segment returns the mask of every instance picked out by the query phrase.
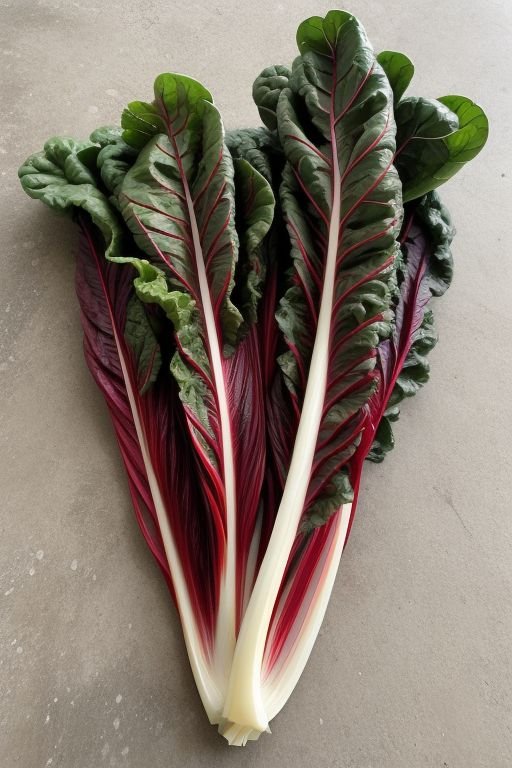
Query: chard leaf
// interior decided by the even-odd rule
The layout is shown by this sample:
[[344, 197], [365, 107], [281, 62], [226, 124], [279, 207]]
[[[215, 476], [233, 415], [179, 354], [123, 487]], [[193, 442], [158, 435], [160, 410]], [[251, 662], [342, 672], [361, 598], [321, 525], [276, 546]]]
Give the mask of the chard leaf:
[[258, 305], [261, 298], [266, 270], [266, 266], [262, 250], [262, 243], [271, 226], [274, 212], [274, 197], [270, 186], [263, 176], [246, 160], [241, 158], [233, 160], [235, 173], [236, 227], [239, 238], [239, 252], [237, 268], [235, 274], [235, 289], [233, 293], [233, 302], [239, 309], [244, 319], [244, 330], [256, 322], [258, 313]]
[[[150, 489], [128, 395], [128, 389], [137, 375], [131, 364], [137, 357], [130, 354], [124, 342], [127, 319], [127, 307], [133, 300], [144, 310], [134, 295], [132, 271], [110, 263], [104, 257], [99, 239], [83, 217], [76, 271], [76, 292], [80, 304], [82, 325], [84, 334], [84, 352], [86, 361], [93, 378], [106, 400], [127, 472], [130, 490], [138, 522], [151, 550], [163, 572], [170, 587], [171, 575], [158, 525], [156, 510]], [[121, 361], [121, 355], [125, 366], [125, 372]]]
[[[193, 456], [187, 439], [176, 386], [166, 365], [161, 365], [160, 339], [156, 339], [152, 323], [134, 292], [133, 281], [136, 273], [147, 282], [158, 277], [158, 270], [134, 255], [134, 246], [120, 225], [117, 214], [101, 191], [96, 187], [97, 175], [87, 166], [92, 156], [98, 158], [100, 148], [87, 142], [55, 139], [47, 143], [44, 151], [29, 158], [19, 172], [24, 191], [56, 210], [73, 214], [79, 221], [82, 234], [77, 264], [76, 289], [81, 308], [86, 362], [108, 405], [127, 472], [131, 496], [138, 522], [175, 598], [181, 617], [194, 676], [203, 701], [212, 719], [219, 708], [217, 671], [211, 664], [213, 634], [218, 607], [217, 586], [222, 576], [222, 538], [201, 493], [193, 471]], [[169, 349], [169, 340], [163, 338], [163, 348]], [[126, 262], [122, 268], [110, 261]], [[101, 138], [114, 138], [110, 132]]]
[[165, 125], [154, 104], [139, 101], [129, 102], [127, 107], [122, 114], [121, 124], [123, 129], [123, 137], [127, 144], [138, 150], [142, 149], [149, 140], [156, 135], [165, 131]]
[[432, 311], [426, 308], [431, 296], [441, 295], [449, 285], [452, 273], [452, 260], [450, 246], [454, 232], [449, 214], [436, 192], [431, 192], [420, 201], [407, 206], [402, 239], [403, 270], [404, 276], [400, 284], [392, 336], [380, 343], [378, 350], [379, 369], [382, 378], [379, 389], [372, 401], [373, 423], [378, 426], [374, 442], [367, 457], [373, 461], [382, 461], [386, 453], [394, 447], [394, 441], [391, 424], [399, 415], [398, 404], [406, 397], [413, 396], [429, 379], [429, 365], [427, 357], [437, 340]]
[[302, 56], [294, 62], [289, 88], [281, 92], [277, 110], [279, 133], [287, 161], [280, 193], [291, 241], [294, 264], [293, 283], [281, 301], [277, 319], [289, 350], [278, 359], [297, 414], [303, 417], [312, 393], [305, 395], [317, 378], [322, 401], [317, 431], [308, 437], [316, 443], [303, 515], [305, 521], [313, 509], [316, 520], [321, 518], [322, 499], [330, 510], [335, 510], [333, 499], [338, 498], [340, 506], [347, 497], [336, 480], [357, 447], [366, 420], [366, 404], [375, 388], [375, 349], [381, 337], [388, 333], [390, 295], [388, 284], [398, 249], [395, 240], [400, 220], [400, 185], [392, 163], [395, 147], [390, 87], [358, 22], [345, 12], [331, 12], [323, 20], [315, 17], [300, 25], [297, 38]]
[[287, 67], [283, 65], [276, 65], [265, 68], [256, 79], [253, 85], [253, 99], [257, 106], [261, 119], [268, 129], [275, 131], [277, 128], [277, 105], [281, 91], [288, 86], [291, 74], [291, 70]]
[[384, 460], [386, 454], [394, 448], [395, 443], [393, 431], [391, 425], [391, 420], [385, 413], [379, 422], [372, 445], [366, 458], [375, 463], [379, 463]]
[[246, 160], [267, 180], [277, 195], [284, 159], [282, 150], [277, 134], [264, 127], [232, 130], [226, 133], [226, 144], [233, 158]]
[[[140, 249], [147, 254], [156, 272], [148, 278], [143, 275], [136, 280], [137, 295], [144, 301], [160, 305], [173, 324], [177, 345], [170, 368], [178, 384], [189, 430], [195, 450], [204, 493], [217, 526], [219, 538], [224, 542], [226, 559], [219, 599], [219, 620], [223, 625], [215, 641], [225, 668], [234, 644], [236, 617], [240, 615], [244, 576], [236, 570], [236, 556], [238, 491], [238, 450], [230, 415], [229, 358], [243, 333], [244, 317], [231, 299], [239, 247], [235, 218], [235, 172], [232, 158], [225, 144], [221, 119], [208, 91], [196, 81], [179, 75], [165, 74], [156, 78], [154, 105], [132, 106], [123, 116], [124, 138], [129, 144], [143, 146], [135, 162], [123, 178], [119, 195], [122, 214]], [[239, 197], [242, 201], [238, 224], [243, 231], [242, 251], [245, 273], [241, 275], [240, 294], [247, 324], [254, 318], [258, 291], [259, 244], [270, 226], [273, 210], [273, 197], [269, 185], [257, 171], [244, 163], [238, 165]], [[257, 464], [251, 478], [254, 485], [248, 504], [258, 504], [265, 450], [253, 453]], [[254, 526], [255, 508], [248, 509], [248, 518]], [[253, 373], [255, 385], [261, 386], [258, 370]], [[260, 365], [257, 356], [251, 356], [251, 366]], [[255, 413], [261, 398], [253, 397]], [[159, 131], [151, 135], [148, 125]]]
[[80, 142], [67, 138], [54, 138], [46, 142], [43, 151], [30, 156], [20, 168], [18, 174], [24, 191], [32, 198], [38, 199], [57, 212], [74, 215], [77, 209], [81, 209], [87, 213], [103, 235], [109, 255], [119, 255], [123, 234], [121, 223], [105, 195], [97, 188], [95, 176], [83, 160], [89, 149], [98, 154], [98, 147], [89, 142]]
[[410, 59], [404, 54], [400, 52], [390, 51], [383, 51], [376, 56], [377, 60], [383, 69], [390, 83], [393, 93], [395, 106], [399, 103], [403, 95], [410, 83], [414, 74], [414, 66]]
[[453, 277], [453, 258], [451, 250], [451, 245], [455, 232], [450, 213], [437, 192], [432, 191], [420, 199], [414, 209], [415, 215], [423, 225], [433, 246], [431, 256], [428, 262], [427, 271], [428, 284], [432, 295], [436, 297], [442, 296], [449, 287]]
[[129, 327], [137, 316], [139, 326], [144, 309], [134, 294], [133, 284], [134, 272], [129, 266], [110, 263], [105, 257], [103, 244], [89, 221], [82, 216], [80, 248], [77, 261], [76, 288], [81, 310], [86, 362], [107, 403], [128, 477], [129, 488], [139, 526], [165, 577], [180, 614], [193, 673], [204, 703], [212, 717], [218, 704], [216, 673], [211, 664], [212, 640], [215, 630], [216, 590], [221, 564], [212, 519], [201, 495], [193, 468], [193, 459], [175, 384], [165, 365], [157, 373], [155, 365], [149, 366], [155, 383], [142, 395], [137, 386], [141, 368], [140, 362], [147, 357], [147, 344], [156, 342], [149, 326], [145, 326], [146, 339], [142, 345], [127, 343], [126, 337], [134, 337]]
[[122, 132], [120, 128], [101, 128], [91, 134], [90, 140], [99, 144], [101, 148], [98, 154], [96, 163], [101, 175], [101, 179], [107, 190], [111, 193], [110, 202], [119, 210], [118, 196], [123, 179], [129, 169], [133, 164], [138, 154], [137, 150], [127, 144], [122, 137]]
[[94, 144], [98, 145], [102, 148], [108, 145], [117, 143], [122, 137], [122, 128], [118, 126], [102, 126], [93, 131], [90, 136], [90, 141]]
[[420, 197], [443, 184], [479, 153], [485, 144], [488, 136], [488, 120], [482, 109], [473, 102], [463, 96], [446, 96], [436, 100], [413, 97], [402, 99], [396, 109], [397, 135], [397, 150], [396, 163], [403, 185], [403, 196], [404, 202]]
[[212, 97], [208, 90], [195, 79], [182, 75], [163, 74], [159, 76], [155, 82], [155, 92], [159, 94], [157, 99], [152, 103], [137, 101], [131, 102], [123, 112], [121, 123], [123, 130], [123, 138], [130, 145], [139, 150], [153, 137], [159, 134], [165, 134], [169, 127], [169, 119], [164, 115], [164, 110], [172, 116], [174, 108], [183, 113], [185, 109], [188, 115], [187, 134], [189, 140], [195, 137], [199, 140], [198, 134], [200, 131], [202, 119], [201, 115], [204, 102], [213, 103]]

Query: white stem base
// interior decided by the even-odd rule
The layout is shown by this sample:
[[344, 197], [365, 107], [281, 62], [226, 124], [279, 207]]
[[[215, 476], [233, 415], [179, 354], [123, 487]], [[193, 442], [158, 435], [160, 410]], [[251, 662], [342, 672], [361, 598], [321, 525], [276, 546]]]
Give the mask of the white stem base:
[[262, 698], [256, 711], [253, 697], [245, 695], [240, 690], [236, 701], [232, 699], [230, 709], [230, 718], [222, 717], [218, 731], [226, 738], [230, 745], [243, 746], [250, 740], [257, 740], [263, 732], [270, 732], [269, 721], [275, 717], [284, 706], [298, 682], [310, 655], [322, 624], [331, 594], [346, 540], [351, 513], [352, 505], [347, 504], [342, 506], [338, 514], [335, 532], [318, 581], [318, 586], [313, 597], [309, 610], [295, 643], [282, 667], [275, 675], [271, 674], [261, 687]]

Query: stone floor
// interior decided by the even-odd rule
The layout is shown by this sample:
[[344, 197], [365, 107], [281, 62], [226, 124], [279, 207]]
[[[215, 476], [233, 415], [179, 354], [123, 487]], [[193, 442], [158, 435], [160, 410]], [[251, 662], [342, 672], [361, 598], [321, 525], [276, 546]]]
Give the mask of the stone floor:
[[265, 65], [292, 60], [297, 22], [330, 6], [322, 2], [204, 2], [65, 0], [0, 0], [1, 117], [0, 130], [2, 279], [0, 283], [1, 380], [0, 691], [0, 765], [4, 768], [99, 768], [104, 765], [131, 768], [270, 766], [341, 768], [509, 768], [512, 764], [512, 617], [511, 314], [512, 94], [510, 89], [512, 5], [508, 0], [359, 1], [350, 8], [361, 17], [376, 48], [403, 49], [415, 59], [418, 72], [411, 90], [426, 95], [466, 93], [487, 108], [493, 129], [485, 153], [454, 180], [444, 194], [457, 224], [455, 283], [436, 311], [440, 342], [431, 357], [432, 379], [427, 388], [403, 408], [395, 450], [382, 465], [366, 467], [360, 511], [340, 571], [324, 627], [300, 684], [268, 734], [241, 752], [230, 748], [206, 722], [190, 673], [176, 615], [162, 581], [138, 531], [105, 407], [84, 366], [73, 280], [74, 229], [23, 195], [16, 177], [17, 166], [51, 134], [85, 136], [99, 124], [115, 122], [128, 100], [150, 98], [153, 76], [165, 70], [185, 71], [206, 83], [213, 92], [228, 127], [255, 124], [258, 116], [251, 102], [251, 80]]

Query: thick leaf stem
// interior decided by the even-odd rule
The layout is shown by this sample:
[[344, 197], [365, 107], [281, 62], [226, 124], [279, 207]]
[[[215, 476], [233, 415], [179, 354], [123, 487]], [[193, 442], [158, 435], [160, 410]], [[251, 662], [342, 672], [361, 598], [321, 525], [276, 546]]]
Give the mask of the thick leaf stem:
[[[233, 445], [230, 418], [218, 331], [213, 308], [197, 221], [188, 182], [180, 161], [179, 165], [182, 178], [191, 227], [200, 293], [219, 414], [222, 439], [222, 451], [226, 522], [226, 559], [221, 581], [217, 622], [215, 654], [215, 663], [221, 684], [227, 683], [231, 661], [235, 645], [236, 607], [236, 496]], [[178, 149], [176, 145], [176, 154], [179, 159]]]

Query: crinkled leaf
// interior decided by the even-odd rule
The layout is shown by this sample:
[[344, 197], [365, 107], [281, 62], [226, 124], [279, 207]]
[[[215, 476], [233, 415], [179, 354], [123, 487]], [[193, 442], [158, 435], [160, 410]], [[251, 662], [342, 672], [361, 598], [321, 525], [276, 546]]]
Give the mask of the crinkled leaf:
[[101, 128], [92, 133], [90, 139], [100, 144], [101, 148], [98, 154], [96, 163], [101, 175], [102, 182], [111, 194], [110, 202], [119, 210], [118, 196], [123, 179], [129, 169], [135, 161], [138, 154], [137, 150], [127, 144], [122, 137], [122, 130], [118, 128]]
[[[396, 236], [400, 220], [400, 184], [392, 164], [395, 148], [391, 90], [359, 23], [346, 12], [330, 12], [324, 20], [316, 16], [300, 25], [297, 38], [302, 55], [294, 63], [289, 89], [282, 90], [277, 107], [279, 134], [288, 161], [281, 189], [281, 201], [288, 225], [295, 271], [292, 284], [281, 301], [277, 318], [289, 349], [279, 359], [298, 417], [302, 411], [310, 363], [317, 335], [319, 312], [322, 304], [329, 306], [330, 341], [327, 362], [327, 387], [304, 516], [314, 505], [316, 519], [321, 518], [322, 498], [331, 510], [336, 487], [334, 479], [356, 449], [365, 421], [365, 406], [375, 388], [375, 349], [381, 337], [388, 332], [390, 296], [388, 285], [397, 253]], [[327, 272], [333, 275], [333, 296], [326, 295]], [[333, 195], [333, 183], [340, 186], [340, 193]]]
[[318, 501], [312, 504], [308, 511], [308, 514], [301, 523], [300, 530], [301, 534], [310, 534], [317, 528], [324, 525], [329, 519], [333, 515], [339, 510], [341, 504], [349, 503], [353, 501], [354, 495], [347, 470], [343, 470], [335, 475], [330, 483], [326, 487], [325, 495]]
[[422, 197], [415, 209], [415, 214], [424, 224], [433, 245], [433, 251], [428, 263], [428, 277], [429, 287], [432, 295], [438, 297], [443, 295], [450, 285], [453, 277], [453, 258], [451, 250], [451, 245], [455, 232], [450, 213], [441, 200], [438, 192], [434, 191]]
[[257, 78], [254, 83], [252, 92], [254, 101], [257, 105], [260, 116], [266, 127], [274, 132], [277, 128], [277, 105], [281, 91], [288, 86], [289, 81], [291, 74], [291, 70], [287, 67], [283, 65], [276, 65], [265, 68]]
[[234, 159], [235, 179], [236, 227], [239, 238], [239, 252], [235, 278], [235, 287], [232, 297], [233, 303], [240, 311], [245, 321], [242, 329], [245, 333], [247, 328], [256, 322], [266, 271], [266, 264], [262, 248], [264, 239], [268, 232], [272, 223], [274, 211], [274, 196], [268, 182], [246, 159]]
[[280, 179], [284, 161], [282, 149], [278, 138], [275, 133], [270, 131], [266, 128], [261, 127], [257, 128], [251, 128], [231, 130], [226, 133], [226, 143], [233, 158], [246, 160], [266, 179], [273, 188], [277, 192], [280, 183]]
[[[244, 317], [231, 299], [239, 250], [236, 222], [242, 238], [239, 294], [247, 323], [254, 319], [263, 271], [258, 248], [272, 221], [273, 197], [270, 187], [263, 177], [249, 165], [240, 162], [237, 169], [240, 209], [237, 222], [235, 218], [235, 172], [232, 158], [225, 144], [221, 119], [209, 93], [196, 81], [179, 75], [163, 74], [155, 80], [155, 100], [151, 107], [130, 108], [129, 120], [123, 115], [124, 138], [131, 144], [145, 145], [122, 181], [119, 197], [123, 216], [141, 250], [147, 254], [157, 272], [149, 280], [143, 275], [135, 282], [139, 297], [162, 307], [174, 325], [177, 347], [171, 363], [171, 370], [177, 382], [201, 473], [203, 489], [218, 528], [219, 537], [227, 542], [228, 557], [236, 545], [228, 539], [231, 527], [235, 530], [237, 499], [237, 445], [229, 412], [228, 357], [247, 328], [242, 326]], [[249, 497], [258, 500], [262, 473], [255, 466], [251, 479], [256, 489]], [[150, 137], [147, 116], [152, 113], [152, 126], [159, 131]], [[265, 453], [252, 451], [256, 461], [263, 466]], [[241, 585], [237, 582], [237, 610], [240, 614]], [[257, 387], [262, 385], [257, 369], [251, 372]], [[253, 399], [255, 415], [260, 405], [256, 395]], [[248, 510], [248, 518], [255, 522], [255, 511]], [[253, 357], [250, 364], [259, 366], [259, 358]], [[239, 583], [244, 574], [232, 575]], [[136, 136], [138, 121], [143, 121]]]
[[400, 269], [404, 276], [399, 284], [393, 335], [379, 345], [379, 367], [382, 373], [381, 386], [373, 401], [373, 419], [378, 428], [368, 458], [373, 461], [382, 461], [385, 454], [395, 446], [390, 422], [397, 420], [399, 413], [398, 404], [406, 397], [413, 396], [429, 379], [429, 365], [427, 356], [437, 340], [432, 310], [426, 308], [431, 296], [440, 296], [450, 284], [452, 272], [452, 259], [450, 247], [454, 232], [449, 213], [440, 200], [438, 193], [434, 191], [406, 207], [402, 248], [403, 259]]
[[137, 373], [137, 388], [142, 396], [155, 381], [161, 366], [161, 354], [159, 345], [146, 312], [141, 302], [136, 296], [132, 296], [128, 302], [126, 309], [125, 338], [136, 363]]
[[103, 235], [109, 255], [116, 255], [120, 252], [122, 233], [121, 223], [106, 197], [96, 186], [96, 179], [86, 164], [80, 160], [80, 154], [90, 148], [99, 149], [89, 142], [78, 142], [68, 138], [55, 138], [46, 142], [43, 151], [30, 156], [20, 168], [18, 172], [23, 189], [31, 197], [39, 200], [58, 212], [75, 213], [77, 209], [83, 209], [92, 219]]

